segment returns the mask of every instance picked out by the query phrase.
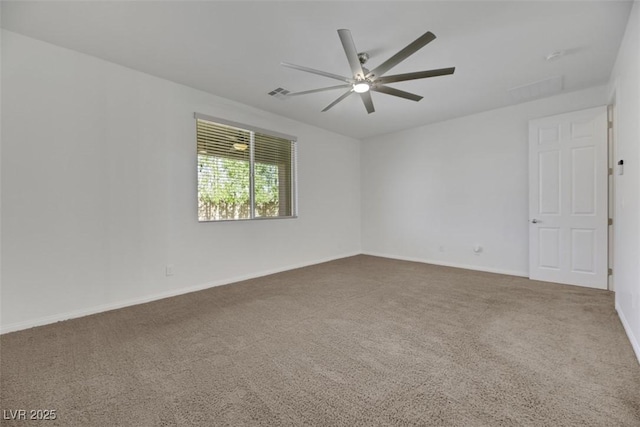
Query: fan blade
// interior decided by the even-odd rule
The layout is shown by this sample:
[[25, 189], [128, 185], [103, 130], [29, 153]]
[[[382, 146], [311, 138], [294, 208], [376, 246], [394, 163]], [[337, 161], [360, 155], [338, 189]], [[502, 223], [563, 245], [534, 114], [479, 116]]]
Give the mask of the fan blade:
[[311, 73], [338, 80], [343, 81], [350, 84], [353, 80], [345, 77], [330, 73], [314, 69], [285, 62], [281, 62], [281, 65], [290, 68]]
[[370, 87], [372, 88], [370, 90], [407, 99], [415, 101], [420, 101], [423, 97], [418, 95], [397, 89], [391, 87], [383, 86]]
[[322, 110], [322, 112], [325, 112], [347, 97], [352, 93], [352, 90], [350, 90], [346, 92], [334, 101]]
[[436, 38], [434, 34], [428, 31], [424, 34], [414, 41], [370, 72], [366, 77], [368, 78], [372, 78], [376, 76], [380, 76], [398, 64]]
[[455, 67], [449, 67], [451, 68], [436, 69], [432, 70], [400, 74], [380, 77], [374, 81], [384, 84], [403, 81], [419, 79], [434, 77], [453, 74], [455, 70]]
[[375, 111], [370, 91], [360, 93], [361, 98], [364, 104], [366, 109], [369, 114], [373, 113]]
[[349, 83], [344, 85], [340, 85], [322, 88], [304, 91], [303, 91], [292, 93], [287, 94], [286, 96], [292, 96], [308, 94], [337, 89], [351, 87]]
[[353, 75], [355, 80], [360, 80], [364, 78], [364, 73], [360, 61], [358, 57], [358, 53], [353, 40], [350, 30], [346, 29], [339, 29], [338, 33], [347, 58]]

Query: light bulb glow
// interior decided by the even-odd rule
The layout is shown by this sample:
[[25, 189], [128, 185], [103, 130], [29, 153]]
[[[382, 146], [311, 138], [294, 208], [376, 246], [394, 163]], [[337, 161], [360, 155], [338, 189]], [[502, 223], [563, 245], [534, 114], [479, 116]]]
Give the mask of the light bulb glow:
[[369, 91], [370, 87], [368, 83], [364, 82], [360, 82], [353, 85], [353, 90], [358, 93], [363, 93]]

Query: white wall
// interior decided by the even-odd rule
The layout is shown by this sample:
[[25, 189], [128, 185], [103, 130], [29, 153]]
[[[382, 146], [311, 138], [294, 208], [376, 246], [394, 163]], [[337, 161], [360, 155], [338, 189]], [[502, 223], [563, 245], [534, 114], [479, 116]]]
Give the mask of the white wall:
[[[597, 87], [451, 120], [365, 140], [362, 144], [362, 244], [364, 253], [527, 276], [528, 270], [528, 120], [536, 118], [606, 104], [606, 87]], [[476, 255], [473, 248], [478, 243], [484, 250]]]
[[[5, 332], [70, 317], [298, 266], [360, 253], [360, 142], [81, 54], [3, 30], [2, 37], [2, 249], [1, 329]], [[298, 136], [299, 219], [212, 223], [197, 223], [195, 126], [194, 111]], [[165, 277], [165, 265], [175, 265], [175, 276]]]
[[614, 226], [614, 276], [616, 295], [616, 308], [639, 360], [640, 360], [640, 173], [639, 169], [640, 161], [640, 3], [636, 2], [633, 7], [625, 34], [611, 78], [610, 91], [615, 94], [615, 162], [624, 159], [624, 175], [614, 174], [615, 185]]

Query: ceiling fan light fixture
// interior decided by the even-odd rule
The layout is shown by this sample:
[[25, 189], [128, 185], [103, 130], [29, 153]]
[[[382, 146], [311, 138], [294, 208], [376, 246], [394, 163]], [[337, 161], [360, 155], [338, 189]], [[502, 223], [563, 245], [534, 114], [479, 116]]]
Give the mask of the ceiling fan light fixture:
[[368, 83], [364, 82], [358, 82], [353, 85], [353, 90], [357, 93], [364, 93], [370, 90], [370, 86]]
[[233, 146], [234, 149], [238, 151], [244, 151], [248, 148], [248, 144], [244, 143], [234, 143]]
[[[370, 70], [363, 66], [367, 61], [369, 54], [357, 51], [351, 33], [348, 29], [338, 29], [338, 35], [351, 70], [351, 76], [347, 77], [310, 68], [284, 62], [280, 64], [286, 67], [341, 81], [340, 85], [291, 93], [287, 93], [287, 97], [339, 89], [348, 89], [330, 104], [321, 111], [325, 112], [354, 93], [358, 93], [366, 109], [368, 114], [375, 112], [372, 96], [369, 92], [374, 91], [418, 102], [424, 97], [387, 86], [386, 84], [454, 74], [455, 67], [420, 71], [393, 75], [383, 75], [388, 71], [434, 40], [436, 36], [429, 30], [372, 70]], [[268, 94], [272, 95], [278, 91], [274, 90]]]

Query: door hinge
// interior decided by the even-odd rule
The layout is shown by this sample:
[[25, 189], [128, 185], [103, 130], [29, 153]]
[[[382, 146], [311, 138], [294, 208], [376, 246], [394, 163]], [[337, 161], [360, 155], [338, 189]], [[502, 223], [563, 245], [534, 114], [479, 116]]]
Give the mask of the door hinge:
[[611, 276], [613, 275], [613, 270], [614, 269], [610, 268], [608, 270], [608, 275]]
[[613, 168], [608, 168], [608, 173], [609, 175], [613, 175]]
[[613, 220], [614, 219], [610, 218], [608, 220], [608, 225], [613, 225]]
[[612, 121], [608, 121], [608, 129], [614, 128], [613, 127], [613, 123]]

